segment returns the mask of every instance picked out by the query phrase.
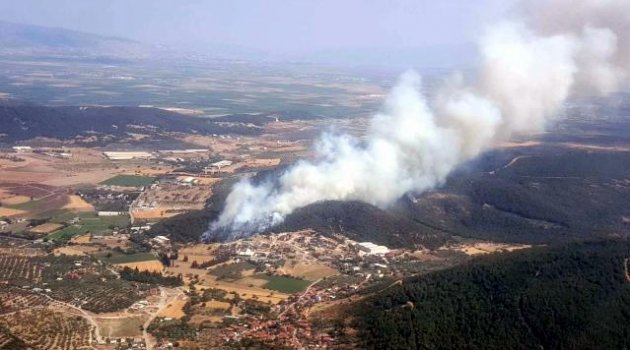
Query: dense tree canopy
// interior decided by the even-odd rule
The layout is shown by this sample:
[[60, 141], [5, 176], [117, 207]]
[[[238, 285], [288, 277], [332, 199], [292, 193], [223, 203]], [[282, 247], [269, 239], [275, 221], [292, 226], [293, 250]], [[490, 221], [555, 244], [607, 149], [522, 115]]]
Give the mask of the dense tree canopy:
[[371, 298], [357, 308], [362, 336], [362, 348], [377, 349], [630, 349], [630, 282], [627, 275], [627, 260], [630, 256], [630, 243], [623, 241], [599, 241], [548, 248], [536, 248], [524, 252], [500, 254], [478, 259], [464, 266], [407, 281], [402, 286], [393, 288]]

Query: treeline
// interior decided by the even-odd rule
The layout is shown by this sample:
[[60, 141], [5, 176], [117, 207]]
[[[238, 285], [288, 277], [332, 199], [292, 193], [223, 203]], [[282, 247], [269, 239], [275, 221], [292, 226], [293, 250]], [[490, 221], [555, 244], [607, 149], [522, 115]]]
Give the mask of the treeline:
[[630, 243], [626, 241], [598, 241], [548, 248], [535, 248], [525, 252], [505, 253], [474, 260], [469, 264], [407, 281], [401, 286], [391, 288], [357, 305], [355, 312], [361, 341], [360, 348], [376, 349], [630, 349], [630, 282], [627, 275], [627, 259], [630, 255]]
[[120, 272], [120, 277], [125, 280], [151, 284], [156, 284], [165, 286], [174, 287], [183, 285], [182, 275], [174, 276], [164, 276], [159, 272], [141, 271], [137, 268], [133, 269], [129, 267], [124, 267]]
[[148, 233], [152, 237], [160, 235], [169, 235], [172, 241], [186, 243], [195, 242], [199, 241], [200, 237], [208, 228], [209, 224], [217, 215], [216, 213], [205, 210], [201, 210], [178, 215], [161, 221], [152, 226]]

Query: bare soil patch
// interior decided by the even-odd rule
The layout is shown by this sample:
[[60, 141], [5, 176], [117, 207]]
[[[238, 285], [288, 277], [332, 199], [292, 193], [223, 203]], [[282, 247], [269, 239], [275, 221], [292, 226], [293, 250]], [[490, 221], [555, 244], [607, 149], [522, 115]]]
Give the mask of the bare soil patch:
[[164, 268], [161, 262], [154, 260], [149, 261], [133, 262], [129, 263], [117, 264], [114, 266], [121, 268], [128, 267], [132, 269], [137, 269], [141, 271], [162, 272]]
[[65, 209], [73, 210], [77, 211], [86, 212], [95, 211], [94, 207], [79, 196], [75, 195], [72, 195], [68, 196], [68, 203], [62, 208]]
[[27, 213], [26, 211], [8, 208], [2, 207], [0, 207], [0, 217], [10, 217], [23, 215]]
[[29, 230], [31, 232], [43, 234], [47, 234], [52, 232], [64, 226], [62, 224], [50, 223], [46, 223], [34, 227]]
[[177, 318], [178, 319], [184, 317], [185, 315], [183, 308], [187, 300], [177, 299], [169, 303], [166, 308], [162, 309], [158, 314], [158, 316], [163, 317]]

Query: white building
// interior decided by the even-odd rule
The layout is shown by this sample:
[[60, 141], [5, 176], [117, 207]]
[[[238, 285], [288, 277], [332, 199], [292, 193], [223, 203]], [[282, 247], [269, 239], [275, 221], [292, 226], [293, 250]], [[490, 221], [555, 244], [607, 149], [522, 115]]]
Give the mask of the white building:
[[170, 239], [164, 236], [159, 235], [155, 237], [152, 240], [157, 243], [161, 245], [164, 245], [170, 243]]
[[362, 251], [368, 254], [373, 255], [383, 255], [388, 253], [389, 249], [385, 246], [377, 245], [371, 242], [362, 242], [357, 244], [357, 247]]
[[32, 147], [30, 146], [13, 146], [12, 148], [15, 152], [20, 153], [32, 152]]
[[248, 248], [243, 251], [238, 251], [237, 254], [238, 256], [245, 257], [249, 257], [249, 258], [253, 257], [254, 253], [250, 248]]
[[193, 184], [198, 181], [196, 179], [195, 177], [188, 176], [190, 177], [185, 177], [180, 180], [182, 183], [187, 184]]
[[120, 216], [128, 214], [126, 213], [128, 212], [110, 211], [98, 211], [97, 215], [100, 216], [104, 217], [115, 216]]
[[143, 159], [150, 159], [154, 157], [151, 153], [147, 152], [103, 152], [104, 155], [110, 160], [122, 160]]
[[219, 169], [223, 167], [229, 166], [233, 164], [233, 162], [229, 160], [223, 160], [210, 164], [213, 167], [219, 168]]
[[221, 168], [229, 166], [233, 164], [233, 162], [229, 160], [223, 160], [213, 163], [211, 163], [208, 167], [204, 168], [204, 172], [206, 173], [210, 172], [211, 173], [220, 172]]

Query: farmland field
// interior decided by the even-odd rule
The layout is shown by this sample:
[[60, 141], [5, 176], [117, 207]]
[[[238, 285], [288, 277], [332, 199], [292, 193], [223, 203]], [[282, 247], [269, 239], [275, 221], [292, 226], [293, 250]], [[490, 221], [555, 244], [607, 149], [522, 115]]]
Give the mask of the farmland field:
[[76, 224], [52, 233], [47, 237], [51, 240], [58, 241], [64, 241], [69, 239], [74, 236], [85, 233], [100, 234], [106, 233], [111, 231], [111, 227], [124, 227], [129, 224], [129, 220], [128, 216], [99, 217], [94, 213], [83, 213], [78, 216], [81, 220]]
[[57, 349], [72, 349], [87, 348], [89, 345], [90, 334], [92, 329], [88, 322], [81, 317], [74, 316], [48, 310], [25, 310], [25, 311], [0, 317], [0, 327], [8, 332], [17, 338], [21, 339], [27, 346], [22, 348], [27, 348], [40, 350]]
[[155, 255], [151, 253], [145, 253], [125, 254], [115, 253], [109, 258], [101, 259], [113, 264], [125, 264], [130, 263], [147, 261], [156, 260]]
[[294, 278], [290, 277], [278, 276], [272, 276], [264, 274], [255, 275], [257, 278], [264, 279], [268, 281], [263, 287], [267, 289], [275, 290], [284, 293], [295, 293], [300, 292], [306, 289], [311, 283], [311, 281]]
[[141, 187], [150, 185], [155, 178], [147, 176], [123, 175], [118, 175], [105, 181], [101, 182], [102, 185], [116, 186], [131, 187]]
[[146, 320], [146, 316], [130, 316], [123, 318], [95, 318], [95, 319], [99, 326], [102, 335], [108, 337], [136, 337], [142, 335], [141, 327]]
[[164, 268], [163, 264], [158, 260], [154, 258], [153, 260], [140, 261], [124, 263], [116, 264], [116, 267], [123, 268], [127, 267], [133, 269], [137, 269], [140, 271], [161, 272]]

